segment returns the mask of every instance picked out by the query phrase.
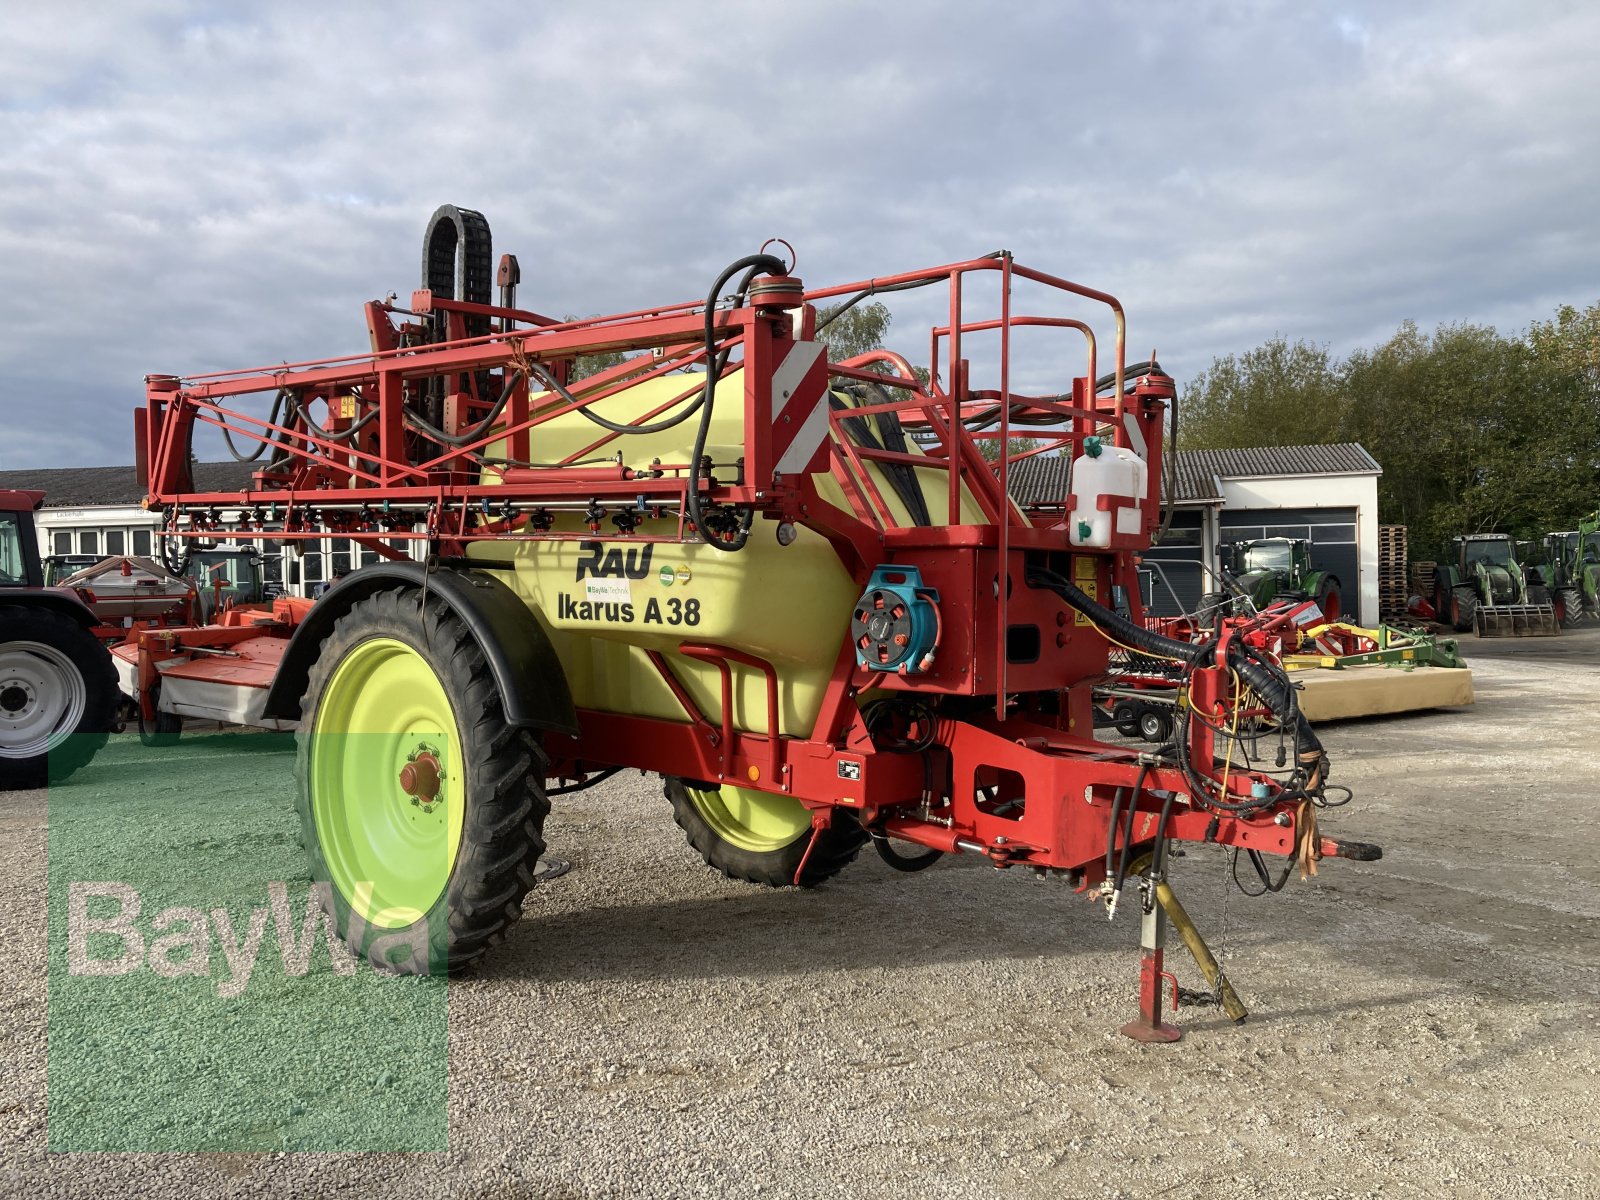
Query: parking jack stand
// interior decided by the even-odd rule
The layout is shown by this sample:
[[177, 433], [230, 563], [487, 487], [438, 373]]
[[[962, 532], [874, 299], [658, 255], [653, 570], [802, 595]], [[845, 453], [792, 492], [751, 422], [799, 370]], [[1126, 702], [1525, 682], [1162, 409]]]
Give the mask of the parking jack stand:
[[1182, 1037], [1182, 1030], [1162, 1020], [1163, 991], [1170, 986], [1174, 1008], [1177, 1003], [1177, 985], [1175, 977], [1164, 969], [1164, 948], [1167, 924], [1165, 910], [1157, 901], [1155, 887], [1150, 878], [1143, 878], [1140, 885], [1142, 912], [1141, 942], [1142, 958], [1140, 973], [1140, 1017], [1123, 1026], [1121, 1032], [1134, 1040], [1147, 1043], [1176, 1042]]

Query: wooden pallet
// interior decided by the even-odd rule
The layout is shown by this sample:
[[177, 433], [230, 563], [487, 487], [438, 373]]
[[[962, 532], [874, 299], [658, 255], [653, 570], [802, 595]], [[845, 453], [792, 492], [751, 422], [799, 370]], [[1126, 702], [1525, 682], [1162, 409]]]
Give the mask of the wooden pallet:
[[1379, 620], [1394, 620], [1405, 614], [1408, 597], [1413, 590], [1408, 574], [1406, 526], [1384, 525], [1378, 527]]

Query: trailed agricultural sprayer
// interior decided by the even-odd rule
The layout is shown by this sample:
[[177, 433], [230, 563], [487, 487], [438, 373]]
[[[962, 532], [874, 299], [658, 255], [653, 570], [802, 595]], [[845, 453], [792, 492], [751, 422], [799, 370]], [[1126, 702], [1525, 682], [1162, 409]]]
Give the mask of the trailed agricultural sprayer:
[[[1159, 522], [1155, 472], [1173, 383], [1152, 363], [1126, 367], [1124, 313], [1114, 297], [1021, 265], [1006, 254], [809, 291], [778, 256], [740, 257], [715, 278], [706, 299], [563, 323], [517, 306], [517, 260], [492, 261], [483, 217], [448, 205], [436, 212], [424, 244], [424, 286], [405, 304], [369, 302], [370, 351], [354, 357], [196, 377], [150, 376], [137, 423], [139, 461], [171, 555], [234, 519], [251, 535], [293, 541], [338, 531], [389, 560], [352, 573], [308, 610], [291, 606], [193, 636], [234, 655], [189, 654], [187, 638], [144, 638], [131, 680], [223, 669], [260, 693], [251, 710], [261, 722], [298, 723], [297, 800], [312, 870], [343, 937], [381, 967], [414, 973], [459, 968], [507, 933], [531, 884], [548, 799], [631, 767], [661, 773], [674, 816], [706, 863], [729, 876], [771, 886], [820, 884], [872, 841], [889, 864], [911, 871], [953, 851], [980, 855], [995, 867], [1061, 875], [1115, 907], [1126, 886], [1143, 902], [1140, 1038], [1175, 1039], [1163, 1017], [1165, 921], [1174, 919], [1233, 1016], [1242, 1010], [1164, 881], [1170, 841], [1220, 842], [1271, 887], [1325, 855], [1375, 859], [1377, 848], [1321, 836], [1315, 817], [1330, 797], [1327, 760], [1278, 666], [1237, 639], [1178, 643], [1114, 610], [1135, 592], [1135, 557]], [[1175, 663], [1188, 697], [1172, 744], [1154, 753], [1094, 741], [1092, 694], [1115, 640]], [[925, 373], [887, 349], [830, 364], [816, 309], [915, 289], [941, 290]], [[987, 461], [983, 441], [1007, 447], [1022, 424], [1038, 445], [1072, 456], [1072, 490], [1058, 524], [1031, 524], [1006, 496], [1013, 455]], [[262, 462], [247, 493], [197, 494], [188, 473], [194, 432], [210, 426]], [[1275, 769], [1254, 768], [1230, 736], [1240, 706], [1272, 710], [1284, 729]], [[575, 359], [620, 352], [622, 361], [578, 380]], [[1079, 314], [1095, 310], [1114, 328], [1107, 344]]]

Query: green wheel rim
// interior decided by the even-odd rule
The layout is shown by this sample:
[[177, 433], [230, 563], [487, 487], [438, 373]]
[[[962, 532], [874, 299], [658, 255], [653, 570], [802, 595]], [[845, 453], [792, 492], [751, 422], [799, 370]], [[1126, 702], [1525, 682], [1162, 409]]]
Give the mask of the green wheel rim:
[[694, 808], [721, 839], [744, 850], [760, 853], [775, 851], [790, 845], [811, 826], [810, 813], [802, 803], [793, 797], [726, 785], [714, 790], [699, 789], [685, 784], [685, 790]]
[[[309, 779], [316, 834], [333, 885], [363, 921], [378, 928], [401, 928], [419, 921], [442, 897], [460, 847], [465, 797], [460, 741], [452, 707], [437, 674], [415, 649], [393, 638], [375, 638], [359, 643], [339, 664], [326, 685], [313, 726]], [[438, 785], [431, 797], [408, 793], [402, 781], [407, 768], [426, 754], [440, 765]]]

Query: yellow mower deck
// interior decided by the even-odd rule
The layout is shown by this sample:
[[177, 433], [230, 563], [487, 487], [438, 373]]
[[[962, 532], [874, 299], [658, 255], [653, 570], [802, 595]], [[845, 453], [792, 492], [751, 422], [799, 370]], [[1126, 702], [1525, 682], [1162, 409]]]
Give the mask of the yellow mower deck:
[[1295, 670], [1291, 677], [1300, 685], [1299, 704], [1308, 719], [1314, 722], [1366, 716], [1375, 716], [1436, 708], [1472, 705], [1474, 699], [1471, 668], [1424, 667], [1409, 670], [1381, 665], [1366, 665], [1333, 670]]

